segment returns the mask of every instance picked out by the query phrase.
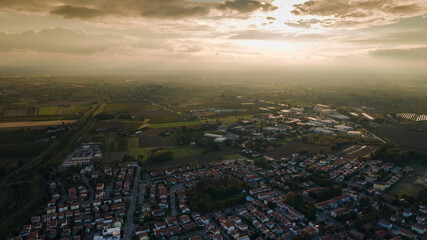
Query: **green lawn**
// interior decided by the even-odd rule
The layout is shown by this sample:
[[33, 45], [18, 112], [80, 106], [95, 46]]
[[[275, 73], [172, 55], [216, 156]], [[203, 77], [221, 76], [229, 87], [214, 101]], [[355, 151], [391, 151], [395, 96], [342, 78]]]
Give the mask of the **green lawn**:
[[174, 158], [176, 159], [188, 157], [200, 154], [202, 154], [204, 150], [199, 147], [195, 146], [177, 146], [170, 149], [174, 152]]
[[223, 157], [223, 159], [228, 160], [236, 160], [241, 158], [245, 158], [241, 155], [239, 154], [230, 154], [232, 155], [227, 155]]
[[144, 156], [145, 161], [148, 157], [149, 153], [149, 148], [142, 148], [132, 147], [134, 148], [129, 148], [127, 151], [127, 155], [128, 155], [132, 156], [136, 158], [140, 155]]
[[419, 178], [423, 179], [424, 175], [427, 171], [427, 167], [418, 162], [413, 162], [413, 161], [407, 164], [407, 165], [415, 170], [411, 173], [409, 175], [405, 176], [395, 185], [390, 188], [388, 192], [392, 194], [395, 194], [399, 196], [406, 194], [415, 197], [417, 197], [418, 192], [424, 188], [425, 188], [425, 186], [421, 184], [417, 184]]
[[57, 107], [58, 106], [53, 106], [49, 107], [40, 107], [39, 110], [39, 115], [54, 115], [56, 111]]
[[141, 102], [117, 102], [109, 103], [105, 109], [104, 108], [104, 112], [139, 112], [143, 110], [150, 109], [158, 109], [161, 107], [153, 105], [149, 102], [143, 101]]

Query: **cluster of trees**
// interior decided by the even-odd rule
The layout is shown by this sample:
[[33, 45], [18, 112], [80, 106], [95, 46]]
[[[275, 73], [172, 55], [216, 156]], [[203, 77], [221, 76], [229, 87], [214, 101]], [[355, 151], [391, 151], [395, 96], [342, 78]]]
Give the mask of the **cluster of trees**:
[[201, 125], [203, 126], [195, 129], [191, 128], [182, 127], [181, 130], [177, 131], [174, 135], [176, 142], [181, 145], [188, 145], [192, 142], [195, 142], [196, 146], [201, 147], [204, 151], [204, 153], [212, 152], [221, 150], [221, 145], [213, 141], [213, 139], [207, 139], [207, 138], [203, 136], [203, 132], [200, 131], [210, 130], [210, 125]]
[[413, 151], [408, 150], [398, 147], [390, 145], [384, 145], [378, 149], [374, 152], [373, 157], [375, 159], [381, 159], [385, 160], [390, 161], [398, 165], [403, 165], [409, 161], [425, 161], [426, 158], [427, 160], [427, 156], [424, 154]]
[[246, 184], [239, 181], [235, 179], [227, 179], [229, 178], [217, 181], [212, 179], [208, 179], [202, 180], [188, 190], [189, 201], [190, 207], [193, 211], [204, 213], [226, 208], [239, 204], [245, 203], [245, 194], [243, 194], [243, 190], [248, 187]]
[[291, 191], [286, 194], [285, 199], [285, 203], [286, 203], [294, 207], [294, 208], [302, 213], [311, 221], [316, 219], [316, 209], [314, 205], [315, 204], [309, 203], [307, 202], [302, 194], [298, 192], [293, 192]]
[[151, 155], [148, 159], [148, 162], [153, 162], [151, 163], [160, 162], [165, 162], [170, 161], [174, 159], [174, 152], [170, 150], [164, 149], [166, 150], [158, 150]]
[[268, 168], [270, 165], [268, 161], [264, 158], [260, 158], [262, 159], [256, 159], [254, 162], [255, 165], [262, 168]]
[[324, 201], [340, 195], [342, 193], [342, 189], [339, 185], [339, 187], [333, 187], [322, 190], [321, 191], [317, 193], [311, 192], [308, 196], [316, 200], [316, 202]]
[[1, 179], [5, 176], [9, 175], [10, 173], [16, 169], [20, 168], [20, 167], [25, 163], [20, 160], [16, 161], [18, 162], [11, 162], [0, 165], [0, 179]]
[[353, 144], [373, 145], [378, 143], [378, 141], [373, 139], [369, 139], [356, 136], [344, 135], [336, 135], [316, 134], [309, 134], [311, 135], [306, 135], [301, 138], [302, 142], [307, 143], [319, 145], [329, 146], [332, 150], [337, 150], [343, 147], [348, 144], [352, 143]]

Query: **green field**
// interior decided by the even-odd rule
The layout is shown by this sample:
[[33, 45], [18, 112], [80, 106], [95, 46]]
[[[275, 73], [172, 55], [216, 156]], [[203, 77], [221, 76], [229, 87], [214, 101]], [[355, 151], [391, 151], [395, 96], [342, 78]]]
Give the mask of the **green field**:
[[57, 107], [55, 106], [51, 106], [53, 107], [40, 107], [39, 110], [39, 115], [54, 115], [57, 109]]
[[175, 146], [177, 147], [172, 147], [171, 149], [174, 153], [174, 158], [177, 159], [188, 157], [200, 154], [202, 154], [204, 150], [199, 147], [195, 146]]
[[[414, 172], [410, 173], [409, 175], [405, 176], [395, 185], [391, 187], [388, 191], [389, 193], [394, 194], [401, 196], [405, 194], [410, 196], [417, 197], [418, 192], [424, 188], [425, 188], [427, 183], [424, 179], [426, 179], [427, 169], [427, 167], [422, 165], [421, 163], [415, 162], [410, 162], [412, 163], [408, 163], [408, 166], [414, 169]], [[419, 183], [421, 183], [420, 179], [421, 180], [424, 181], [424, 185]]]
[[139, 112], [143, 110], [152, 109], [158, 109], [161, 107], [153, 105], [150, 102], [144, 101], [141, 102], [113, 102], [108, 104], [107, 106], [104, 110], [104, 112]]
[[223, 159], [228, 160], [236, 160], [241, 158], [245, 158], [241, 155], [239, 154], [233, 154], [229, 155], [223, 156]]
[[150, 124], [150, 127], [153, 128], [168, 128], [177, 127], [188, 126], [192, 126], [201, 125], [202, 123], [198, 121], [186, 121], [184, 122], [176, 122], [160, 123]]

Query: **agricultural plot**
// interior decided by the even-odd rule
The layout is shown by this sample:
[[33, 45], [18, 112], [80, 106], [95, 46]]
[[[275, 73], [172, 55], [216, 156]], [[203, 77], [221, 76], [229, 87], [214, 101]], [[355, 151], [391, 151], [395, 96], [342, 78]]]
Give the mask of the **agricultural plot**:
[[13, 108], [6, 110], [6, 111], [4, 115], [6, 117], [19, 117], [28, 116], [29, 114], [29, 110], [26, 108]]
[[155, 147], [166, 147], [175, 146], [176, 144], [174, 139], [173, 138], [165, 137], [161, 137], [157, 135], [152, 135], [148, 134], [145, 132], [144, 132], [140, 135], [139, 140], [139, 146], [140, 148]]
[[392, 126], [381, 126], [377, 128], [378, 133], [383, 136], [394, 142], [395, 142], [403, 146], [416, 150], [427, 152], [427, 134], [423, 133], [410, 131], [406, 129]]
[[30, 143], [38, 141], [44, 138], [50, 137], [50, 134], [49, 134], [42, 130], [25, 130], [25, 131], [18, 129], [12, 130], [6, 129], [8, 130], [1, 130], [0, 133], [0, 144], [15, 143]]
[[140, 112], [144, 110], [153, 109], [160, 109], [160, 107], [156, 106], [151, 103], [147, 101], [143, 101], [141, 102], [113, 102], [108, 104], [104, 110], [104, 112]]
[[52, 126], [58, 126], [64, 124], [71, 124], [76, 122], [76, 120], [59, 120], [55, 121], [44, 121], [24, 122], [1, 122], [0, 125], [0, 129], [5, 128], [3, 129], [10, 128], [36, 128]]
[[150, 124], [150, 127], [153, 128], [171, 128], [175, 127], [192, 126], [201, 125], [202, 123], [203, 122], [195, 121], [185, 121], [183, 122], [170, 122], [162, 123]]
[[213, 152], [202, 154], [181, 158], [175, 158], [175, 159], [171, 161], [155, 163], [151, 163], [147, 165], [147, 168], [151, 169], [166, 168], [170, 168], [175, 167], [179, 165], [184, 165], [186, 164], [207, 162], [216, 161], [224, 157], [230, 155], [235, 154], [239, 151], [236, 149], [224, 149], [224, 150]]
[[54, 106], [52, 107], [40, 107], [39, 110], [39, 115], [55, 115], [58, 108], [59, 107]]
[[175, 159], [179, 159], [193, 156], [202, 154], [203, 153], [203, 149], [199, 147], [195, 146], [175, 146], [177, 147], [170, 148], [174, 153], [174, 157]]
[[103, 154], [103, 158], [102, 161], [108, 163], [112, 162], [121, 161], [126, 154], [126, 151], [118, 151], [114, 152], [111, 152]]
[[178, 121], [182, 121], [182, 120], [178, 114], [166, 110], [160, 109], [156, 109], [158, 110], [153, 110], [147, 111], [145, 110], [141, 112], [142, 116], [145, 118], [149, 119], [150, 123], [166, 123]]

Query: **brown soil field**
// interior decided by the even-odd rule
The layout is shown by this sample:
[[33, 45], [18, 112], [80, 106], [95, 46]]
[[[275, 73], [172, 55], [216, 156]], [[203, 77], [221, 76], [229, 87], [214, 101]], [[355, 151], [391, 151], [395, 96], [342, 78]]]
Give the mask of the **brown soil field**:
[[226, 149], [219, 151], [202, 154], [184, 158], [179, 159], [175, 159], [171, 161], [155, 163], [151, 163], [146, 166], [149, 169], [154, 170], [152, 169], [165, 168], [170, 168], [175, 167], [181, 164], [182, 165], [199, 162], [202, 163], [210, 162], [219, 160], [221, 157], [229, 155], [238, 153], [239, 151], [238, 149], [234, 149], [230, 148], [231, 149]]
[[301, 151], [308, 151], [311, 153], [320, 153], [320, 152], [322, 148], [325, 153], [331, 152], [330, 148], [328, 147], [310, 144], [300, 143], [291, 143], [285, 146], [279, 147], [267, 152], [266, 155], [273, 158], [278, 159], [282, 158], [283, 157], [288, 157], [295, 153], [297, 153]]
[[392, 126], [382, 126], [377, 128], [377, 130], [379, 134], [390, 140], [403, 146], [407, 147], [411, 149], [420, 151], [425, 152], [427, 153], [427, 134], [418, 132], [410, 131], [406, 129]]
[[126, 151], [119, 151], [115, 152], [107, 153], [103, 154], [103, 158], [102, 161], [107, 162], [121, 161], [126, 154]]
[[69, 124], [74, 123], [77, 121], [75, 120], [58, 120], [54, 121], [44, 121], [24, 122], [1, 122], [0, 125], [0, 129], [5, 128], [23, 128], [21, 127], [28, 128], [35, 128], [52, 126], [56, 126], [64, 124]]
[[139, 147], [141, 148], [154, 147], [166, 147], [175, 146], [176, 144], [174, 139], [166, 137], [161, 137], [158, 135], [165, 131], [163, 130], [165, 129], [147, 129], [140, 134], [139, 141]]
[[5, 117], [12, 117], [27, 116], [28, 114], [28, 110], [26, 109], [8, 109], [5, 114]]

